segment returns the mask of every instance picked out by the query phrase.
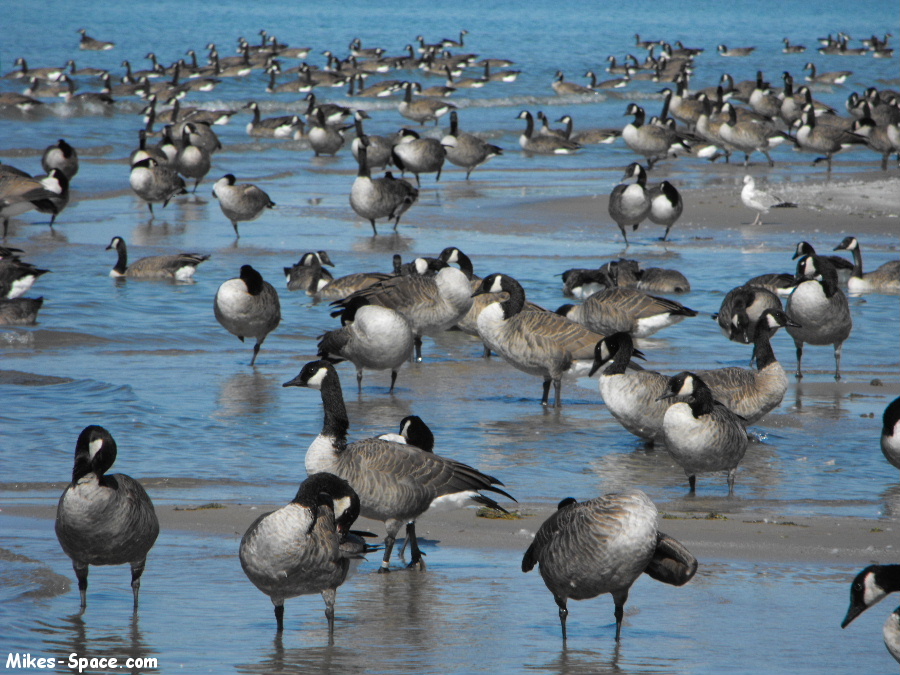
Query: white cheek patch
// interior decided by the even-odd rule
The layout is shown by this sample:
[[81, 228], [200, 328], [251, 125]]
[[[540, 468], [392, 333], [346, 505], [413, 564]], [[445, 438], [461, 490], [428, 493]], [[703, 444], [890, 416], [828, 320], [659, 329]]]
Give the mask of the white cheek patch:
[[338, 518], [344, 514], [351, 505], [351, 499], [348, 497], [344, 497], [333, 501], [334, 503], [335, 517]]
[[679, 396], [689, 396], [693, 394], [694, 388], [693, 377], [686, 377], [682, 386], [677, 394]]
[[878, 602], [888, 595], [887, 594], [884, 589], [877, 584], [874, 574], [869, 574], [865, 576], [864, 585], [864, 590], [863, 599], [866, 607], [870, 607]]
[[403, 426], [400, 431], [400, 435], [404, 436], [402, 437], [407, 437], [408, 432], [411, 425], [411, 422], [407, 421]]
[[323, 367], [318, 370], [307, 382], [308, 386], [315, 388], [320, 387], [324, 378], [327, 373], [327, 369]]
[[488, 290], [490, 292], [497, 293], [502, 291], [502, 283], [501, 285], [502, 277], [499, 275], [495, 277], [494, 281], [491, 286]]
[[89, 456], [92, 460], [103, 445], [103, 439], [96, 439], [91, 441], [89, 445]]

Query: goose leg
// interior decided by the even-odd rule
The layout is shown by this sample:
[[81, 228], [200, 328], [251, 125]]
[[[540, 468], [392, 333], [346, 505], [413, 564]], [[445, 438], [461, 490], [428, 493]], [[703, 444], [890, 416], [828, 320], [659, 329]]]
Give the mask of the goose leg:
[[334, 608], [336, 597], [336, 589], [325, 589], [321, 594], [326, 604], [325, 615], [328, 622], [329, 638], [330, 643], [333, 639], [334, 627]]
[[381, 567], [379, 568], [378, 573], [386, 573], [390, 572], [389, 566], [391, 553], [396, 540], [396, 536], [402, 523], [394, 519], [386, 521], [387, 533], [384, 543], [384, 553]]
[[[391, 373], [391, 383], [389, 391], [389, 393], [393, 393], [397, 376], [398, 374], [396, 370], [392, 370]], [[360, 383], [361, 381], [361, 375], [360, 377]]]
[[556, 409], [561, 407], [561, 379], [553, 379], [554, 393], [554, 401]]
[[415, 361], [420, 362], [422, 361], [422, 340], [420, 336], [415, 336], [414, 341], [415, 350], [414, 353], [415, 354], [414, 359]]
[[254, 364], [261, 347], [262, 341], [257, 341], [254, 347], [253, 351], [253, 355], [250, 362], [251, 368]]
[[800, 380], [803, 376], [801, 366], [802, 361], [803, 343], [799, 341], [795, 340], [796, 351], [797, 357], [797, 364], [796, 379]]
[[696, 475], [691, 475], [688, 477], [689, 483], [689, 494], [696, 494]]
[[626, 244], [626, 246], [628, 245], [627, 234], [625, 228], [622, 224], [618, 224], [620, 230], [622, 234]]
[[238, 224], [236, 220], [232, 220], [231, 222], [236, 235], [236, 239], [240, 237], [238, 229]]
[[[362, 392], [362, 384], [363, 374], [361, 369], [357, 370], [356, 377], [358, 385], [358, 393], [361, 394]], [[392, 385], [391, 389], [393, 389], [393, 378], [392, 381]]]
[[554, 599], [559, 608], [559, 615], [563, 642], [566, 642], [567, 639], [566, 622], [568, 611], [566, 606], [567, 602], [565, 598], [554, 595]]
[[542, 402], [541, 400], [543, 406], [547, 406], [549, 403], [549, 392], [551, 381], [549, 378], [543, 381], [543, 391]]
[[[373, 236], [377, 236], [377, 231], [374, 219], [370, 219], [370, 223], [372, 227], [373, 231]], [[394, 228], [396, 229], [396, 222]]]
[[144, 559], [131, 563], [132, 579], [131, 584], [133, 592], [133, 611], [138, 611], [139, 601], [140, 579], [144, 570], [146, 559]]
[[834, 353], [836, 368], [834, 377], [837, 382], [841, 379], [840, 370], [840, 364], [842, 349], [842, 343], [836, 343], [834, 346]]
[[78, 582], [78, 586], [80, 594], [81, 607], [82, 611], [86, 608], [86, 594], [88, 586], [88, 564], [81, 564], [73, 561], [73, 566]]
[[774, 162], [770, 155], [769, 155], [768, 151], [764, 150], [762, 151], [766, 158], [767, 158], [769, 167], [774, 167]]
[[[417, 567], [421, 571], [425, 571], [425, 563], [422, 558], [424, 554], [420, 551], [415, 532], [415, 522], [411, 522], [406, 525], [407, 540], [410, 545], [411, 558], [407, 568], [413, 568]], [[406, 543], [404, 541], [404, 549]]]
[[616, 622], [616, 629], [615, 640], [618, 644], [620, 640], [621, 628], [624, 615], [624, 605], [628, 596], [627, 590], [623, 592], [613, 594], [614, 604], [614, 615]]
[[279, 633], [283, 631], [283, 621], [284, 611], [283, 600], [278, 601], [281, 604], [276, 604], [274, 608], [274, 612], [276, 620], [276, 628]]
[[733, 496], [734, 489], [734, 485], [736, 474], [736, 468], [729, 471], [727, 475], [727, 482], [729, 490], [729, 497]]

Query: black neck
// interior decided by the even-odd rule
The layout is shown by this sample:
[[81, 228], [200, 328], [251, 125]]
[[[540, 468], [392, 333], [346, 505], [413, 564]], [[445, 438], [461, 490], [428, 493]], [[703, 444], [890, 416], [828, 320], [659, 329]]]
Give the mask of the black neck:
[[324, 421], [321, 435], [334, 439], [334, 443], [339, 450], [343, 450], [346, 445], [346, 439], [349, 422], [343, 398], [341, 385], [336, 372], [330, 371], [323, 380], [320, 391], [324, 410]]
[[127, 249], [123, 242], [115, 247], [116, 249], [118, 257], [117, 262], [113, 269], [116, 273], [123, 274], [127, 271]]
[[711, 390], [705, 384], [699, 384], [695, 382], [695, 388], [693, 393], [688, 402], [689, 405], [695, 418], [711, 413], [714, 407], [715, 403]]
[[770, 328], [764, 315], [756, 325], [756, 332], [754, 338], [754, 347], [752, 359], [756, 362], [757, 369], [760, 370], [773, 363], [777, 360], [771, 345], [770, 336]]
[[502, 286], [502, 290], [509, 294], [509, 298], [500, 304], [504, 313], [504, 317], [508, 319], [521, 312], [524, 307], [525, 301], [525, 292], [521, 285], [514, 279], [510, 277], [504, 277], [505, 282]]
[[612, 358], [612, 362], [603, 373], [607, 375], [615, 375], [624, 374], [633, 355], [634, 347], [632, 337], [627, 333], [622, 333], [612, 344], [607, 338], [607, 345], [613, 344], [616, 348], [616, 351]]

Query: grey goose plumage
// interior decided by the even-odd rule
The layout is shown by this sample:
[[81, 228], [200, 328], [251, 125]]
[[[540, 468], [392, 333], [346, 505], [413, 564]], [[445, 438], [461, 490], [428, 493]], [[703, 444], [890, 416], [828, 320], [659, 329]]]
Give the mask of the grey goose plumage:
[[265, 281], [259, 272], [249, 265], [243, 265], [240, 270], [240, 275], [222, 283], [217, 290], [214, 301], [214, 314], [219, 323], [243, 342], [246, 337], [256, 338], [250, 365], [254, 365], [261, 346], [267, 335], [277, 327], [281, 320], [280, 304], [277, 292], [272, 285]]
[[744, 419], [714, 399], [710, 389], [697, 374], [685, 371], [670, 378], [666, 390], [661, 399], [679, 398], [667, 408], [663, 421], [663, 435], [666, 448], [672, 457], [683, 469], [688, 478], [691, 493], [696, 492], [696, 474], [711, 472], [726, 471], [729, 495], [733, 493], [736, 471], [746, 451], [748, 443]]
[[900, 397], [898, 397], [886, 407], [882, 417], [882, 429], [880, 443], [882, 451], [886, 459], [895, 467], [900, 469]]
[[129, 267], [128, 263], [126, 243], [122, 237], [114, 236], [106, 249], [117, 251], [117, 262], [110, 272], [110, 276], [115, 277], [158, 279], [171, 279], [179, 281], [191, 281], [198, 265], [209, 259], [210, 255], [203, 255], [195, 253], [182, 253], [166, 255], [148, 256], [135, 261]]
[[212, 194], [216, 198], [223, 213], [230, 221], [237, 237], [239, 238], [238, 223], [252, 221], [258, 218], [265, 210], [274, 208], [276, 205], [265, 191], [253, 184], [247, 183], [237, 183], [234, 174], [227, 174], [214, 183]]
[[474, 135], [459, 130], [457, 111], [450, 111], [450, 130], [440, 141], [445, 151], [446, 159], [456, 166], [460, 166], [466, 170], [466, 181], [470, 178], [471, 172], [476, 168], [492, 158], [501, 155], [503, 151], [500, 147], [490, 144]]
[[534, 132], [534, 120], [532, 115], [528, 110], [523, 110], [518, 114], [518, 119], [525, 119], [526, 127], [524, 131], [519, 137], [519, 143], [523, 150], [528, 154], [554, 155], [559, 154], [571, 154], [581, 149], [580, 144], [570, 140], [553, 136], [541, 135]]
[[798, 284], [787, 299], [786, 313], [799, 326], [788, 326], [787, 330], [795, 342], [797, 357], [796, 379], [802, 379], [802, 363], [803, 345], [807, 343], [815, 345], [833, 345], [835, 362], [835, 381], [840, 379], [840, 361], [843, 342], [848, 338], [852, 329], [852, 320], [846, 296], [838, 286], [836, 270], [831, 264], [815, 255], [805, 255], [798, 260], [795, 277]]
[[320, 592], [326, 605], [325, 613], [328, 624], [329, 640], [333, 638], [336, 591], [345, 581], [351, 568], [351, 560], [363, 557], [368, 548], [362, 539], [349, 530], [361, 511], [359, 497], [347, 481], [328, 473], [313, 473], [302, 482], [293, 500], [276, 511], [263, 514], [252, 523], [241, 539], [239, 550], [240, 563], [249, 580], [272, 600], [278, 633], [283, 630], [284, 604], [285, 599]]
[[147, 556], [159, 534], [159, 524], [151, 499], [139, 482], [124, 474], [106, 474], [117, 458], [117, 445], [110, 432], [101, 426], [89, 425], [82, 430], [76, 443], [72, 480], [61, 495], [57, 509], [55, 531], [62, 549], [71, 559], [78, 582], [82, 611], [86, 608], [89, 565], [130, 565], [134, 611], [138, 610], [140, 583]]
[[718, 312], [711, 317], [716, 320], [723, 334], [731, 341], [747, 344], [751, 342], [755, 336], [757, 323], [766, 309], [779, 310], [783, 309], [781, 301], [777, 294], [766, 288], [749, 283], [730, 290], [723, 299]]
[[323, 251], [304, 253], [298, 262], [290, 267], [284, 267], [287, 288], [291, 291], [304, 290], [309, 295], [314, 295], [318, 289], [333, 280], [332, 274], [322, 266], [326, 265], [334, 266], [327, 252]]
[[501, 482], [465, 464], [427, 452], [406, 444], [370, 438], [348, 443], [347, 432], [349, 425], [339, 377], [332, 364], [326, 361], [315, 361], [306, 364], [297, 376], [283, 385], [312, 388], [320, 390], [324, 415], [322, 430], [306, 451], [305, 465], [309, 474], [325, 471], [338, 475], [348, 481], [360, 497], [360, 513], [365, 517], [384, 522], [387, 529], [381, 571], [388, 572], [390, 557], [399, 528], [405, 523], [416, 519], [438, 499], [484, 491], [496, 493], [512, 499], [501, 487]]
[[623, 178], [624, 182], [615, 186], [610, 195], [608, 205], [608, 212], [619, 228], [627, 245], [627, 226], [636, 231], [641, 222], [649, 216], [652, 208], [652, 203], [646, 186], [647, 178], [646, 170], [639, 163], [632, 163], [626, 169]]
[[570, 497], [561, 501], [557, 509], [538, 529], [533, 542], [523, 556], [522, 570], [527, 573], [536, 566], [546, 586], [551, 592], [558, 607], [563, 641], [567, 641], [568, 600], [589, 599], [605, 593], [611, 594], [614, 602], [615, 640], [620, 641], [625, 604], [630, 588], [640, 575], [645, 573], [657, 580], [671, 585], [682, 586], [692, 579], [698, 569], [698, 561], [681, 543], [658, 530], [656, 506], [642, 490], [633, 489], [617, 493], [611, 493], [581, 503]]
[[900, 260], [888, 261], [875, 270], [867, 273], [863, 271], [863, 263], [861, 250], [858, 240], [852, 236], [848, 236], [833, 250], [848, 250], [852, 252], [854, 259], [852, 271], [847, 282], [848, 290], [852, 293], [857, 294], [873, 292], [896, 294], [900, 293]]
[[392, 162], [404, 173], [409, 170], [416, 177], [416, 186], [420, 188], [420, 174], [427, 173], [436, 173], [436, 181], [440, 180], [441, 172], [446, 156], [446, 152], [439, 139], [427, 137], [422, 137], [413, 130], [405, 128], [398, 131], [397, 140], [392, 150]]
[[431, 98], [413, 98], [414, 82], [406, 82], [405, 87], [404, 99], [398, 105], [398, 111], [402, 116], [424, 125], [428, 121], [434, 121], [436, 126], [439, 118], [457, 107], [451, 103]]
[[382, 177], [373, 180], [368, 162], [368, 139], [364, 136], [360, 136], [361, 142], [357, 151], [358, 173], [351, 187], [349, 199], [351, 207], [360, 216], [370, 222], [373, 230], [373, 235], [377, 235], [376, 220], [380, 218], [394, 219], [395, 232], [401, 216], [418, 200], [419, 190], [406, 180], [394, 178], [389, 172]]
[[35, 325], [37, 321], [37, 315], [41, 308], [43, 303], [43, 297], [33, 298], [18, 297], [14, 299], [0, 298], [0, 326], [26, 326]]
[[154, 216], [153, 203], [162, 203], [164, 208], [174, 196], [187, 194], [184, 179], [173, 169], [160, 163], [156, 158], [146, 157], [132, 164], [129, 180], [131, 188], [141, 199], [147, 203], [152, 219]]

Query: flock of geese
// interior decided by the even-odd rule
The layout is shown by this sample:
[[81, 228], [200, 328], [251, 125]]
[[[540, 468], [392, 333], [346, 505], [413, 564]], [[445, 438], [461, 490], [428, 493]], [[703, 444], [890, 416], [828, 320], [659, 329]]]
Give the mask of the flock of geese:
[[[698, 474], [725, 472], [730, 495], [749, 441], [746, 429], [782, 403], [788, 379], [772, 348], [771, 336], [782, 327], [794, 338], [799, 379], [804, 345], [832, 345], [839, 380], [841, 348], [853, 328], [847, 291], [900, 293], [900, 260], [864, 274], [859, 241], [849, 236], [835, 248], [853, 253], [854, 261], [818, 255], [806, 241], [797, 246], [795, 274], [767, 274], [747, 281], [727, 294], [716, 318], [727, 339], [753, 345], [754, 368], [692, 369], [669, 376], [644, 368], [636, 341], [698, 314], [695, 310], [653, 293], [686, 293], [690, 282], [677, 270], [649, 270], [627, 259], [563, 273], [563, 293], [581, 302], [550, 311], [528, 301], [522, 284], [506, 273], [477, 277], [472, 261], [456, 246], [385, 272], [365, 272], [334, 279], [327, 251], [310, 252], [284, 271], [288, 288], [331, 303], [342, 327], [321, 334], [317, 357], [284, 385], [319, 391], [324, 425], [306, 453], [307, 476], [291, 503], [254, 521], [241, 541], [238, 559], [249, 580], [273, 601], [278, 631], [283, 629], [285, 599], [321, 592], [331, 636], [336, 592], [355, 562], [374, 549], [352, 526], [359, 515], [385, 523], [381, 572], [388, 572], [396, 537], [405, 525], [414, 568], [426, 568], [415, 537], [415, 520], [429, 509], [479, 504], [504, 511], [496, 496], [516, 501], [499, 479], [434, 452], [434, 436], [418, 416], [404, 419], [399, 432], [351, 442], [341, 385], [334, 363], [352, 361], [361, 393], [364, 370], [390, 370], [392, 391], [401, 365], [422, 356], [422, 338], [454, 328], [478, 337], [486, 351], [542, 381], [542, 405], [562, 406], [562, 378], [576, 373], [597, 376], [605, 407], [624, 429], [650, 443], [661, 443], [684, 472], [694, 493]], [[865, 144], [887, 157], [899, 150], [897, 94], [869, 88], [842, 118], [817, 103], [806, 86], [793, 95], [791, 74], [785, 72], [783, 92], [776, 93], [760, 73], [751, 86], [726, 80], [711, 92], [690, 92], [689, 78], [700, 50], [636, 39], [649, 58], [623, 66], [625, 83], [647, 70], [676, 88], [667, 90], [663, 115], [648, 121], [643, 107], [631, 103], [624, 112], [633, 118], [623, 129], [574, 136], [571, 117], [562, 134], [550, 129], [545, 115], [539, 131], [529, 110], [518, 115], [527, 125], [519, 141], [527, 154], [569, 154], [589, 143], [621, 138], [648, 166], [633, 162], [610, 196], [609, 212], [624, 237], [647, 218], [669, 230], [683, 211], [681, 196], [668, 180], [648, 188], [647, 173], [655, 163], [682, 154], [696, 155], [701, 141], [729, 160], [732, 152], [764, 154], [783, 142], [824, 155], [827, 164], [846, 145]], [[307, 114], [263, 119], [258, 103], [250, 102], [249, 135], [306, 139], [316, 154], [335, 154], [344, 144], [343, 131], [356, 128], [352, 150], [359, 167], [348, 196], [352, 209], [375, 229], [379, 218], [395, 223], [416, 202], [422, 174], [441, 175], [444, 159], [470, 172], [504, 150], [460, 129], [458, 110], [445, 96], [406, 79], [367, 96], [402, 94], [397, 113], [423, 126], [449, 114], [450, 131], [439, 140], [405, 127], [391, 139], [364, 134], [365, 111], [323, 103], [309, 92]], [[612, 594], [618, 641], [628, 590], [642, 573], [667, 584], [684, 585], [697, 573], [698, 561], [683, 545], [658, 530], [656, 507], [643, 491], [631, 489], [582, 502], [566, 498], [540, 528], [522, 560], [523, 573], [537, 568], [558, 605], [562, 636], [566, 640], [567, 601]], [[306, 49], [292, 50], [264, 32], [260, 46], [241, 42], [241, 57], [221, 58], [211, 45], [209, 67], [181, 62], [128, 74], [126, 84], [148, 99], [148, 119], [130, 161], [130, 186], [151, 211], [202, 183], [221, 144], [211, 126], [237, 112], [186, 109], [178, 101], [192, 87], [215, 86], [214, 80], [266, 67], [274, 91], [287, 58], [305, 58]], [[160, 530], [151, 500], [137, 480], [109, 472], [118, 454], [116, 442], [105, 428], [91, 424], [77, 438], [72, 481], [60, 498], [55, 533], [74, 566], [83, 608], [87, 606], [88, 566], [130, 564], [135, 611], [145, 562]], [[352, 42], [348, 59], [329, 69], [297, 68], [297, 92], [336, 81], [369, 90], [363, 77], [392, 68], [418, 68], [445, 73], [450, 90], [512, 80], [517, 74], [503, 60], [454, 57], [449, 50], [463, 47], [464, 30], [457, 40], [426, 45], [388, 62], [383, 50]], [[240, 339], [255, 339], [251, 367], [265, 339], [281, 322], [279, 293], [253, 266], [243, 265], [238, 276], [219, 285], [213, 311], [221, 326]], [[44, 154], [46, 177], [32, 177], [0, 164], [0, 211], [5, 223], [32, 208], [56, 216], [65, 206], [68, 184], [78, 170], [77, 153], [63, 139]], [[0, 248], [0, 316], [9, 323], [34, 323], [37, 311], [14, 306], [44, 271], [22, 260], [18, 248]], [[188, 280], [209, 256], [185, 253], [128, 261], [125, 241], [117, 235], [107, 247], [118, 255], [111, 276]], [[228, 174], [216, 180], [212, 192], [234, 229], [276, 206], [265, 192]], [[853, 584], [853, 603], [843, 625], [900, 585], [896, 566], [868, 567]], [[71, 76], [31, 67], [21, 58], [15, 72], [40, 94], [34, 78], [61, 81], [71, 102], [107, 104], [115, 89], [77, 100]], [[900, 467], [898, 401], [885, 411], [882, 447], [889, 462]], [[759, 190], [748, 175], [741, 199], [760, 214], [787, 203]], [[559, 72], [552, 86], [562, 96], [592, 96], [612, 84], [573, 85]], [[884, 630], [889, 649], [900, 660], [900, 624], [895, 613]], [[842, 35], [822, 45], [821, 53], [850, 54], [849, 39]], [[391, 174], [373, 178], [371, 170], [391, 165], [414, 176], [416, 184]], [[754, 49], [718, 46], [721, 57], [744, 57]], [[83, 50], [114, 48], [81, 32]], [[154, 122], [167, 121], [159, 145], [148, 145]], [[864, 51], [880, 57], [891, 49], [874, 37]], [[0, 105], [27, 109], [32, 103], [3, 94]], [[482, 78], [463, 78], [462, 69], [475, 65], [485, 70]], [[809, 83], [826, 81], [810, 62]], [[172, 100], [170, 110], [156, 110], [159, 100]], [[802, 50], [785, 40], [786, 53]]]

